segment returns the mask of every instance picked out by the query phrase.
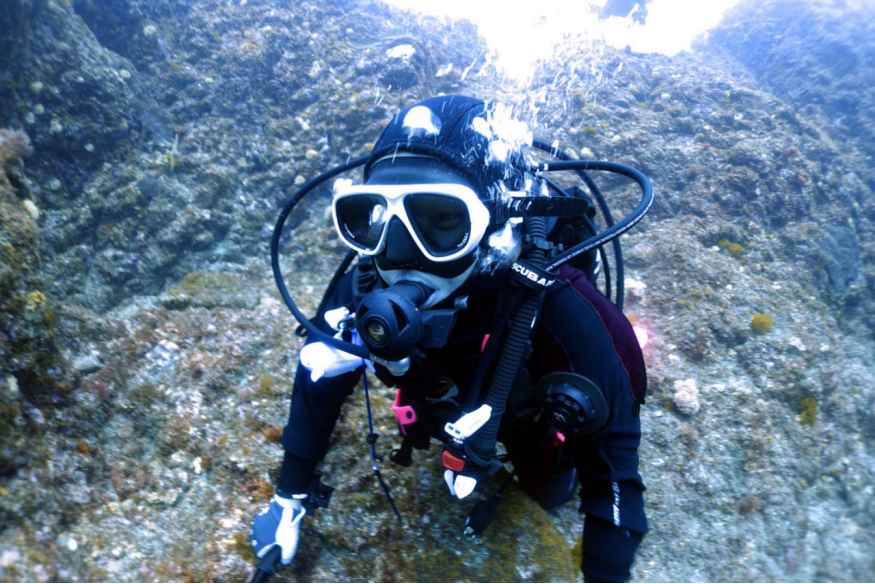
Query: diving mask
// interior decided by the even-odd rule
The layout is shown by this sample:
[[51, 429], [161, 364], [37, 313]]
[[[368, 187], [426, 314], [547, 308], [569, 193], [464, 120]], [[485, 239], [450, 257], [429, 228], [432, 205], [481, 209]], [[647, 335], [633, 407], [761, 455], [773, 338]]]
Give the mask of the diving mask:
[[381, 185], [342, 185], [337, 188], [332, 203], [332, 213], [337, 233], [348, 246], [364, 255], [375, 256], [385, 248], [389, 221], [395, 216], [400, 220], [425, 258], [434, 262], [450, 262], [466, 255], [476, 248], [485, 234], [490, 221], [489, 211], [471, 188], [461, 184], [446, 183], [442, 184]]

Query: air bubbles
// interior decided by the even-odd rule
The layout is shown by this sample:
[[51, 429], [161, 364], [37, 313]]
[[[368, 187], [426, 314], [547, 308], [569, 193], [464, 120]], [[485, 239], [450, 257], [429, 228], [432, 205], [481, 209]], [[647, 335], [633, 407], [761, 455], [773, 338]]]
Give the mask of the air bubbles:
[[521, 153], [521, 148], [525, 145], [531, 146], [533, 139], [533, 134], [527, 123], [515, 117], [512, 107], [500, 103], [489, 107], [485, 117], [477, 117], [472, 120], [471, 128], [479, 134], [490, 140], [488, 148], [487, 164], [494, 163], [503, 164], [508, 163], [512, 155]]
[[480, 271], [493, 273], [501, 267], [508, 265], [518, 258], [521, 251], [520, 221], [516, 221], [512, 218], [506, 222], [502, 229], [489, 236], [488, 241], [488, 250], [480, 263]]
[[332, 186], [333, 192], [334, 194], [338, 194], [343, 192], [347, 190], [352, 187], [353, 183], [351, 179], [344, 178], [335, 180]]
[[415, 53], [415, 49], [412, 45], [408, 44], [401, 44], [403, 45], [398, 45], [386, 51], [386, 56], [390, 58], [407, 60]]
[[443, 66], [436, 72], [435, 77], [439, 78], [444, 76], [448, 74], [452, 71], [453, 67], [453, 63], [451, 62]]

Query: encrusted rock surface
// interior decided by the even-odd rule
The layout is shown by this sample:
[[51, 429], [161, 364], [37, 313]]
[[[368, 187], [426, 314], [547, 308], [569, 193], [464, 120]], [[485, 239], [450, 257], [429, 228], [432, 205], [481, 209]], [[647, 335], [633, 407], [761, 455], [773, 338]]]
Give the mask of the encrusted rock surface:
[[[6, 0], [1, 5], [0, 44], [0, 127], [27, 131], [35, 152], [0, 161], [0, 383], [0, 580], [242, 580], [253, 562], [247, 539], [250, 516], [270, 498], [300, 338], [274, 288], [266, 248], [278, 208], [301, 182], [352, 156], [362, 155], [397, 108], [439, 92], [469, 93], [518, 105], [521, 118], [539, 123], [534, 133], [579, 155], [630, 163], [652, 176], [657, 200], [648, 218], [626, 236], [627, 315], [646, 331], [650, 393], [643, 409], [642, 467], [650, 526], [632, 575], [636, 580], [872, 580], [875, 576], [875, 341], [875, 203], [872, 158], [875, 147], [871, 79], [875, 10], [859, 3], [743, 2], [697, 50], [670, 58], [569, 44], [523, 91], [495, 75], [472, 26], [413, 17], [372, 2], [163, 1]], [[315, 581], [383, 580], [562, 581], [578, 577], [580, 520], [573, 505], [547, 514], [512, 488], [495, 523], [478, 543], [459, 536], [472, 501], [460, 506], [445, 492], [436, 449], [416, 454], [412, 468], [382, 465], [404, 520], [395, 521], [369, 468], [364, 397], [359, 391], [345, 408], [322, 472], [336, 490], [332, 507], [306, 520], [298, 558], [279, 577]], [[290, 217], [296, 236], [283, 244], [283, 261], [304, 311], [313, 314], [324, 286], [345, 251], [332, 232], [326, 188]], [[372, 399], [383, 455], [393, 442], [392, 391], [374, 384]], [[600, 179], [618, 216], [637, 202], [637, 194], [618, 180]], [[756, 315], [771, 316], [771, 327], [753, 325]]]
[[40, 408], [62, 403], [78, 380], [65, 360], [56, 341], [56, 305], [49, 295], [40, 271], [42, 260], [42, 236], [38, 226], [39, 211], [33, 200], [30, 181], [22, 169], [23, 159], [30, 155], [32, 150], [28, 136], [23, 132], [0, 129], [0, 376], [0, 475], [9, 476], [33, 461], [31, 442], [39, 442], [46, 428], [46, 417]]

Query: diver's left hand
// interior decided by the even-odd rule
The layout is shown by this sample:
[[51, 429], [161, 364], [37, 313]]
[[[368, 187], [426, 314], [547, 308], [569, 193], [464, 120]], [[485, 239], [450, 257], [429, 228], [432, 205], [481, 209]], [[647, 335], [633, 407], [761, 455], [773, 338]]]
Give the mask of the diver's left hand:
[[250, 533], [251, 543], [253, 550], [260, 559], [275, 546], [280, 546], [282, 551], [281, 562], [285, 565], [291, 562], [296, 552], [300, 534], [300, 524], [306, 513], [301, 500], [286, 498], [276, 494], [271, 500], [269, 506], [254, 517]]

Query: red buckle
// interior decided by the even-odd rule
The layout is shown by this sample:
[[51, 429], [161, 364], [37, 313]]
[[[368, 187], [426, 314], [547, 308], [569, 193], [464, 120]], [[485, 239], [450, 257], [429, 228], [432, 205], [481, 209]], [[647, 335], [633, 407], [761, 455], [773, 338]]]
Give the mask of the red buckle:
[[450, 452], [444, 449], [442, 457], [443, 466], [448, 469], [456, 472], [460, 472], [464, 470], [465, 466], [465, 461], [457, 457]]

